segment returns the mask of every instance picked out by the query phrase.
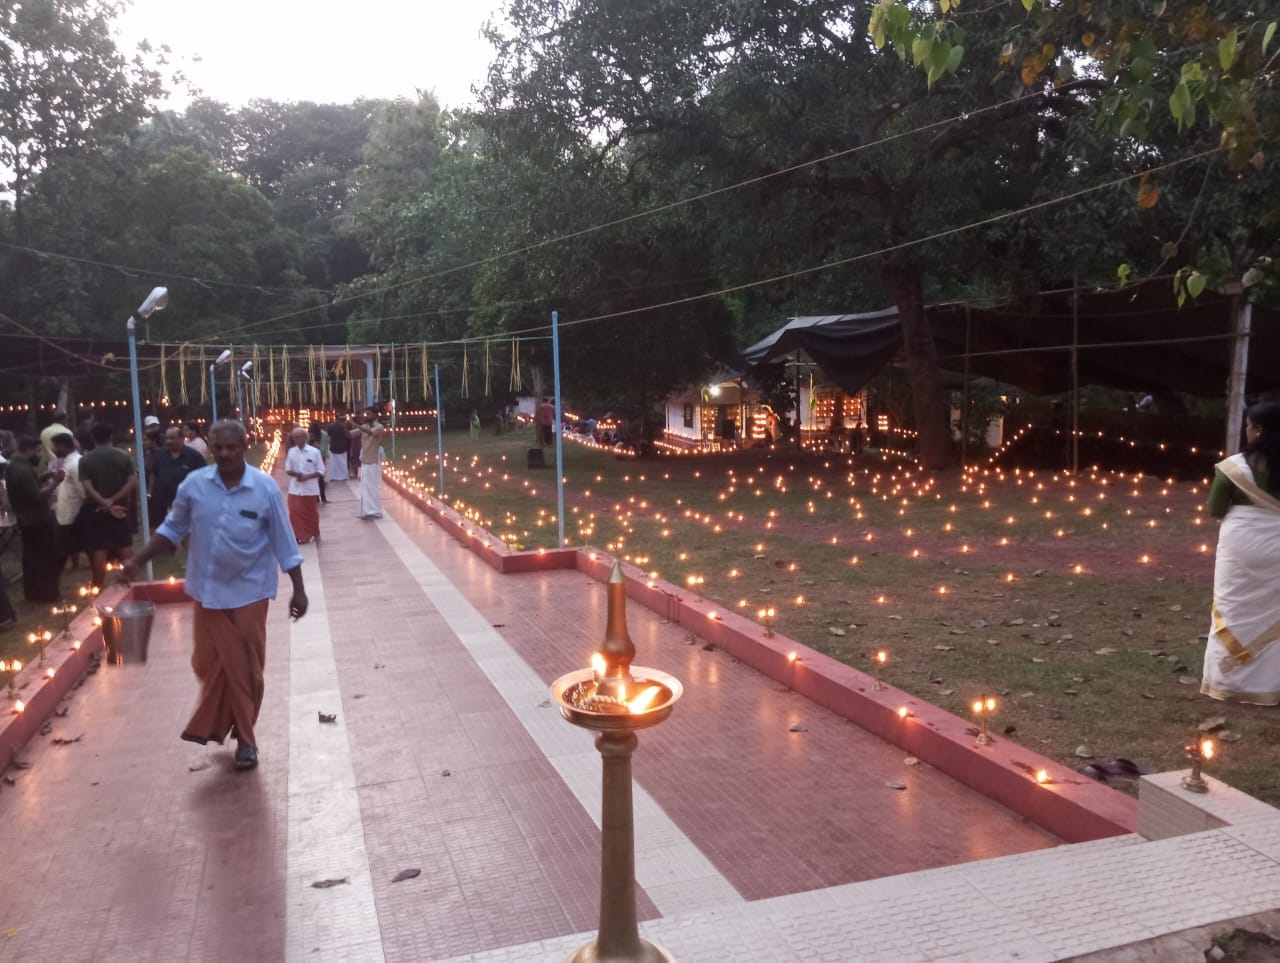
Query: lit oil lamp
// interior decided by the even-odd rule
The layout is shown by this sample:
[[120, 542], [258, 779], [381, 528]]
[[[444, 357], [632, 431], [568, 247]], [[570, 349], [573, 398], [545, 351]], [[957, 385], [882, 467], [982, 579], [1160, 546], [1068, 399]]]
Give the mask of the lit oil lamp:
[[873, 690], [881, 690], [885, 688], [880, 676], [881, 668], [889, 661], [889, 655], [887, 650], [880, 649], [873, 656], [874, 681], [873, 686]]
[[774, 636], [773, 623], [777, 611], [772, 607], [765, 607], [758, 610], [757, 614], [765, 629], [765, 636], [770, 637]]
[[46, 661], [45, 648], [53, 637], [53, 632], [38, 626], [35, 631], [28, 633], [27, 638], [28, 645], [35, 645], [39, 647], [39, 656], [38, 665], [44, 665]]
[[22, 670], [22, 664], [18, 659], [4, 660], [0, 659], [0, 674], [8, 673], [9, 677], [7, 694], [9, 698], [16, 698], [18, 694], [15, 684], [16, 675]]
[[979, 718], [981, 726], [980, 732], [976, 741], [982, 745], [990, 745], [993, 741], [988, 732], [987, 718], [990, 713], [994, 712], [997, 706], [997, 699], [992, 696], [981, 696], [972, 703], [971, 707], [973, 714]]
[[1192, 767], [1190, 773], [1182, 779], [1181, 784], [1186, 790], [1198, 793], [1208, 792], [1209, 787], [1201, 775], [1201, 768], [1203, 763], [1213, 758], [1215, 751], [1215, 744], [1213, 740], [1208, 738], [1202, 738], [1192, 745], [1186, 747], [1186, 752], [1192, 763]]
[[77, 607], [73, 604], [61, 600], [57, 605], [53, 606], [51, 613], [55, 616], [61, 617], [62, 625], [62, 631], [61, 635], [64, 639], [70, 637], [69, 625], [70, 619], [77, 611]]
[[596, 732], [596, 746], [602, 756], [602, 869], [598, 935], [569, 956], [570, 963], [591, 963], [598, 960], [661, 962], [673, 959], [664, 949], [639, 937], [636, 903], [631, 757], [638, 744], [637, 731], [663, 722], [671, 713], [683, 690], [678, 679], [660, 670], [632, 665], [636, 649], [626, 626], [626, 581], [616, 561], [607, 584], [608, 610], [605, 637], [589, 668], [565, 674], [551, 685], [551, 696], [568, 722]]

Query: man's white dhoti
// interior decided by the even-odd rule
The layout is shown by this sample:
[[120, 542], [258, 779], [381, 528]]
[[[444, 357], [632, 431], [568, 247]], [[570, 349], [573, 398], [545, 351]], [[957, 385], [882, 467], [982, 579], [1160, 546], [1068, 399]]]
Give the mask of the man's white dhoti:
[[360, 500], [359, 517], [364, 518], [371, 517], [382, 518], [381, 497], [381, 464], [362, 464], [359, 481], [360, 487]]
[[338, 453], [331, 453], [327, 468], [328, 472], [327, 477], [327, 481], [340, 481], [349, 480], [350, 477], [347, 463], [347, 454], [345, 451]]

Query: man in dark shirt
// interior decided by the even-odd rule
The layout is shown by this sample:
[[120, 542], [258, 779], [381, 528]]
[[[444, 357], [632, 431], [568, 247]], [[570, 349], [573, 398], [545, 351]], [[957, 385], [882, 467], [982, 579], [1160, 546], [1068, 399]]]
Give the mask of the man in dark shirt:
[[151, 508], [150, 523], [154, 529], [163, 522], [173, 502], [179, 486], [191, 471], [205, 467], [206, 461], [199, 452], [186, 445], [182, 429], [175, 425], [166, 430], [164, 447], [158, 451], [150, 490]]
[[93, 585], [103, 588], [108, 557], [113, 554], [124, 562], [132, 555], [132, 527], [129, 517], [129, 507], [137, 491], [138, 481], [133, 461], [128, 454], [112, 445], [112, 433], [109, 425], [100, 422], [91, 429], [95, 448], [80, 459], [79, 474], [86, 498], [78, 521], [82, 547], [90, 553]]
[[328, 428], [330, 458], [329, 471], [331, 481], [349, 480], [350, 476], [348, 461], [348, 453], [350, 449], [350, 442], [347, 430], [340, 415], [338, 420]]
[[60, 595], [60, 568], [57, 550], [57, 525], [48, 500], [64, 476], [60, 470], [38, 475], [36, 467], [44, 450], [39, 437], [26, 436], [19, 439], [13, 459], [8, 463], [5, 477], [11, 507], [16, 517], [22, 538], [24, 595], [28, 601], [48, 604], [58, 602]]

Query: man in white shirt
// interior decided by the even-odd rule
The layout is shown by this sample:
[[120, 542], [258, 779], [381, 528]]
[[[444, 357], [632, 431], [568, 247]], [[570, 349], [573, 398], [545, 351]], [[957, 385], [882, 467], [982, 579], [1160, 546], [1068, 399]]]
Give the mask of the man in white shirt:
[[79, 477], [79, 462], [82, 454], [76, 449], [74, 438], [68, 430], [53, 436], [51, 446], [54, 458], [58, 460], [64, 473], [64, 477], [57, 487], [54, 498], [55, 519], [58, 526], [58, 539], [57, 552], [61, 567], [65, 565], [68, 558], [78, 555], [80, 548], [75, 537], [75, 523], [86, 496]]
[[298, 427], [291, 432], [290, 439], [291, 446], [286, 456], [285, 471], [290, 478], [288, 490], [288, 511], [290, 520], [298, 545], [319, 539], [319, 505], [320, 497], [319, 480], [324, 474], [324, 462], [320, 451], [309, 444], [307, 428]]

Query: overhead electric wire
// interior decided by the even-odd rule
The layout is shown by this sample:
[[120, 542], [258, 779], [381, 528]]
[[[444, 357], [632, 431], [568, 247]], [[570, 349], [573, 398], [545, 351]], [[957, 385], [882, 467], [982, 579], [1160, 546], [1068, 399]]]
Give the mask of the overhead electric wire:
[[305, 308], [253, 322], [241, 329], [267, 325], [318, 310], [323, 307], [336, 306], [388, 293], [398, 289], [533, 252], [540, 249], [693, 204], [724, 194], [890, 143], [1022, 103], [1033, 97], [1043, 97], [1069, 91], [1081, 81], [1021, 95], [999, 103], [979, 108], [840, 150], [806, 161], [717, 188], [516, 248], [356, 294], [337, 297], [328, 305]]

